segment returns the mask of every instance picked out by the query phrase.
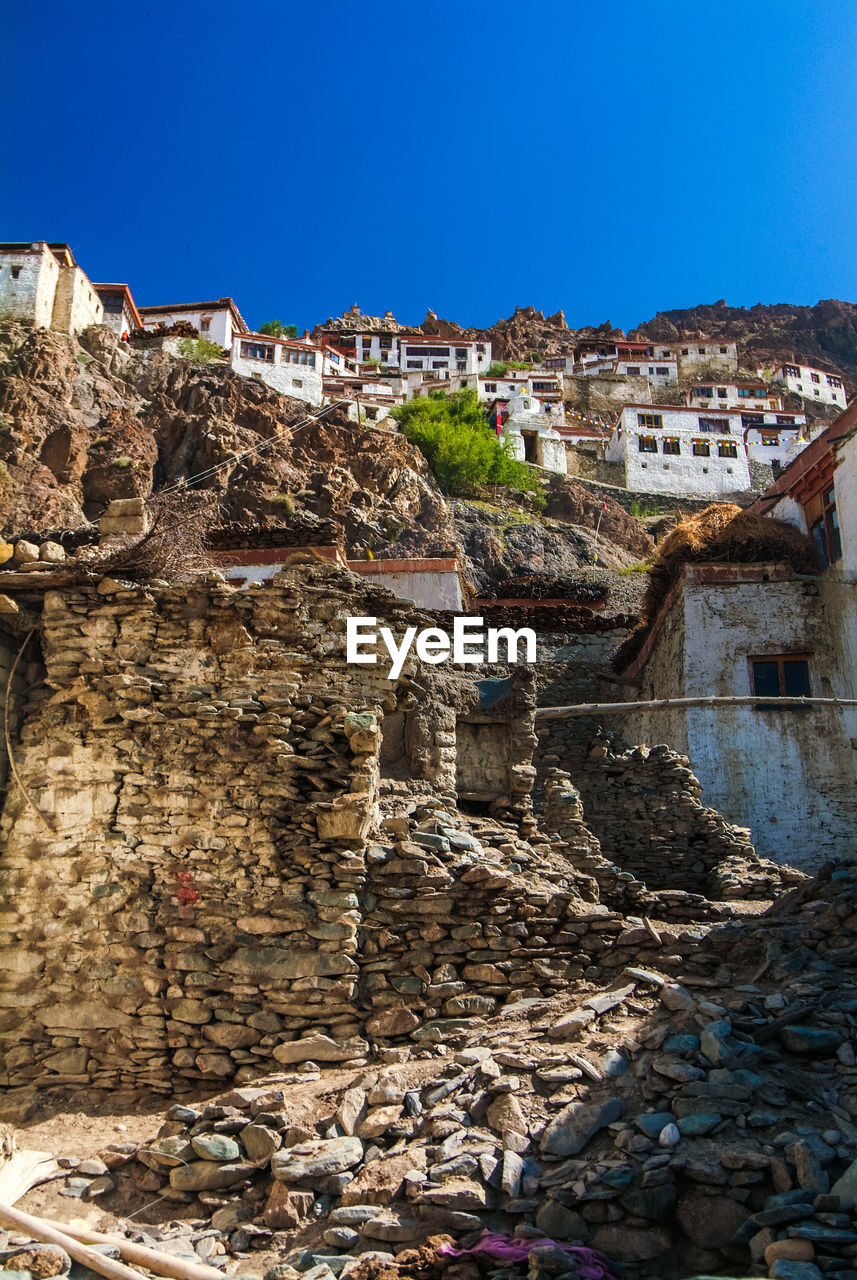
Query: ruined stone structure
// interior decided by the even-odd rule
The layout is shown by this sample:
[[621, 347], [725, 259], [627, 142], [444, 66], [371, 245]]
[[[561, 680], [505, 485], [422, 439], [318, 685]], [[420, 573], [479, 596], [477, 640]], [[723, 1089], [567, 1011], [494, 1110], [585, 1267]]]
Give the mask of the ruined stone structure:
[[[409, 606], [325, 560], [297, 555], [268, 587], [237, 591], [213, 575], [190, 584], [137, 586], [105, 578], [98, 586], [47, 592], [42, 617], [43, 681], [31, 684], [14, 750], [22, 786], [10, 787], [3, 816], [0, 1026], [7, 1084], [59, 1081], [172, 1087], [182, 1080], [254, 1075], [267, 1064], [360, 1053], [359, 1033], [442, 1037], [449, 1020], [486, 1013], [511, 994], [553, 992], [586, 967], [579, 948], [591, 910], [601, 926], [609, 911], [584, 904], [572, 866], [544, 840], [531, 846], [521, 835], [536, 831], [530, 813], [533, 691], [531, 675], [484, 682], [407, 662], [399, 681], [387, 681], [385, 668], [345, 665], [345, 618], [356, 611], [396, 626]], [[476, 813], [471, 831], [453, 806], [464, 795]], [[32, 592], [22, 594], [23, 615], [36, 603]]]

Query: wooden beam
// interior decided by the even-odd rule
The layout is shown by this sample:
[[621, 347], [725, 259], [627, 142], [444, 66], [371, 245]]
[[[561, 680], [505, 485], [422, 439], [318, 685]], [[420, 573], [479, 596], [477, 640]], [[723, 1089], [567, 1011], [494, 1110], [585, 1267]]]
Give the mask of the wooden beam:
[[611, 703], [592, 703], [558, 707], [536, 708], [535, 715], [544, 720], [626, 713], [631, 711], [699, 708], [727, 706], [762, 706], [767, 709], [778, 710], [784, 707], [804, 707], [815, 706], [838, 707], [857, 707], [857, 699], [809, 697], [735, 696], [716, 696], [705, 696]]

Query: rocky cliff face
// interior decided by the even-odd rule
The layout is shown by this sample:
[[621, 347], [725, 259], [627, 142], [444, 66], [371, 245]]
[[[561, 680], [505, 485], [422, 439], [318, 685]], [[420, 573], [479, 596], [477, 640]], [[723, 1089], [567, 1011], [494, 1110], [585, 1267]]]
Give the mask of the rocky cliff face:
[[474, 586], [481, 587], [533, 566], [566, 576], [583, 564], [620, 565], [647, 555], [650, 540], [616, 503], [602, 517], [602, 537], [594, 536], [601, 500], [570, 480], [550, 495], [548, 520], [501, 496], [493, 506], [495, 524], [515, 527], [514, 537], [494, 541], [472, 536], [470, 518], [456, 518], [421, 453], [396, 432], [356, 429], [336, 407], [308, 422], [307, 406], [222, 366], [193, 364], [160, 351], [132, 350], [104, 328], [92, 328], [78, 341], [49, 331], [10, 325], [0, 330], [0, 523], [6, 535], [80, 526], [101, 516], [111, 499], [152, 496], [181, 483], [215, 495], [222, 522], [278, 526], [298, 518], [306, 528], [330, 520], [339, 528], [349, 557], [459, 556]]
[[666, 342], [699, 334], [737, 341], [746, 367], [771, 366], [783, 359], [840, 369], [847, 375], [852, 389], [857, 379], [857, 305], [836, 300], [823, 300], [812, 306], [798, 306], [790, 304], [756, 305], [749, 308], [730, 307], [722, 300], [713, 304], [662, 312], [633, 331], [632, 335]]

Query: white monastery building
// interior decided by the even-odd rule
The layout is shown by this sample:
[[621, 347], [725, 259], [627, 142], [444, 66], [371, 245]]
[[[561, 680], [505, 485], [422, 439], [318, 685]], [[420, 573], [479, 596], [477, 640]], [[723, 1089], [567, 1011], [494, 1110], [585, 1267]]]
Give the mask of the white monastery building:
[[93, 287], [101, 301], [103, 309], [103, 322], [122, 338], [127, 339], [134, 330], [142, 327], [140, 315], [127, 284], [119, 283], [96, 283]]
[[77, 263], [69, 246], [63, 243], [32, 242], [28, 243], [0, 243], [0, 314], [5, 318], [25, 321], [71, 335], [79, 333], [90, 325], [101, 323], [103, 315], [102, 303], [92, 284]]
[[687, 404], [692, 407], [705, 409], [734, 408], [751, 411], [779, 410], [781, 406], [781, 398], [762, 381], [734, 381], [717, 383], [712, 381], [693, 386], [689, 389], [687, 396]]
[[606, 461], [623, 462], [626, 487], [633, 491], [647, 491], [713, 498], [752, 489], [740, 411], [723, 411], [712, 417], [684, 406], [624, 405], [605, 454]]
[[152, 329], [161, 324], [168, 327], [179, 321], [186, 321], [198, 330], [200, 336], [228, 350], [232, 348], [234, 334], [248, 333], [248, 327], [231, 296], [212, 301], [140, 307], [139, 312], [144, 329]]
[[812, 399], [844, 409], [848, 403], [841, 376], [808, 366], [785, 363], [777, 367], [773, 374], [774, 380], [782, 382], [789, 391], [806, 399]]
[[244, 332], [233, 336], [230, 363], [233, 370], [241, 375], [258, 379], [282, 394], [303, 400], [314, 406], [321, 406], [323, 399], [324, 354], [321, 348], [305, 340], [276, 338]]

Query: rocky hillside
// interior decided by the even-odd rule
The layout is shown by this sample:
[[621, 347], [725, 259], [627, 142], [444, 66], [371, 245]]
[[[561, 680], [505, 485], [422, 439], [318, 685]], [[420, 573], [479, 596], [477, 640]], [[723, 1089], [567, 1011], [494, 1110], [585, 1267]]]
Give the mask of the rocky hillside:
[[850, 392], [857, 384], [857, 304], [832, 299], [819, 301], [815, 306], [798, 306], [791, 304], [757, 304], [749, 308], [730, 307], [722, 300], [712, 304], [662, 312], [633, 331], [633, 336], [661, 341], [671, 341], [700, 334], [737, 341], [746, 365], [766, 367], [784, 359], [839, 369], [847, 375]]
[[0, 522], [6, 537], [24, 532], [78, 528], [99, 517], [113, 498], [149, 497], [181, 483], [215, 494], [222, 523], [282, 525], [298, 519], [307, 527], [330, 520], [340, 529], [349, 557], [460, 556], [477, 591], [525, 570], [566, 576], [587, 565], [617, 566], [645, 558], [652, 542], [620, 505], [609, 502], [596, 534], [602, 499], [572, 480], [550, 480], [545, 518], [530, 510], [523, 495], [493, 494], [476, 529], [467, 509], [455, 510], [440, 491], [422, 454], [394, 430], [358, 430], [337, 407], [324, 413], [319, 421], [307, 421], [307, 407], [220, 365], [190, 363], [160, 351], [132, 350], [104, 328], [88, 330], [79, 342], [49, 331], [9, 325], [0, 330]]

